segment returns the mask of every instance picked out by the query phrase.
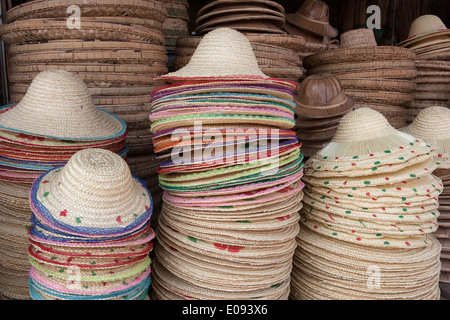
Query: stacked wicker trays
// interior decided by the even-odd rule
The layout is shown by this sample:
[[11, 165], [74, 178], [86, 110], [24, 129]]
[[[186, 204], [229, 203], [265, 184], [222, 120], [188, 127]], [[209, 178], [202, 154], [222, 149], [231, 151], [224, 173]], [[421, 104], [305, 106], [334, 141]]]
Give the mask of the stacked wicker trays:
[[[128, 162], [132, 171], [148, 183], [154, 182], [153, 171], [147, 168], [153, 160], [153, 149], [150, 136], [148, 115], [150, 111], [149, 93], [161, 84], [154, 81], [152, 77], [167, 73], [167, 59], [163, 29], [163, 24], [167, 17], [167, 11], [159, 1], [129, 0], [121, 1], [113, 0], [85, 1], [79, 0], [71, 1], [67, 0], [49, 1], [37, 0], [28, 2], [13, 8], [6, 13], [6, 23], [0, 27], [0, 35], [7, 45], [9, 67], [10, 103], [19, 102], [36, 74], [46, 70], [66, 70], [78, 75], [86, 84], [95, 104], [120, 116], [127, 124], [128, 132], [127, 143], [129, 147]], [[78, 29], [71, 15], [67, 13], [67, 8], [72, 5], [79, 6], [81, 15]], [[151, 192], [157, 197], [157, 190], [150, 185]], [[156, 200], [155, 207], [157, 212], [158, 201]]]
[[304, 59], [304, 65], [308, 71], [308, 75], [327, 72], [334, 74], [338, 77], [347, 94], [355, 100], [355, 107], [369, 107], [382, 113], [395, 128], [399, 128], [405, 126], [408, 115], [407, 105], [414, 99], [413, 94], [417, 72], [415, 65], [416, 54], [409, 49], [387, 46], [377, 46], [372, 29], [358, 29], [349, 31], [341, 35], [341, 48], [311, 55]]
[[162, 0], [160, 1], [165, 8], [167, 12], [167, 19], [163, 23], [163, 31], [165, 39], [165, 46], [168, 51], [173, 51], [175, 48], [177, 39], [180, 37], [184, 37], [189, 35], [189, 30], [188, 26], [189, 18], [188, 9], [189, 5], [188, 0]]

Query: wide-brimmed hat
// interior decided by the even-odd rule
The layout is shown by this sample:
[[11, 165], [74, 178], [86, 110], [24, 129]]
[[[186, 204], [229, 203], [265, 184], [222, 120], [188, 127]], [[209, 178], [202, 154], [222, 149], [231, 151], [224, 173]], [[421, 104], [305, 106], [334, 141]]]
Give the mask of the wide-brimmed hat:
[[57, 229], [64, 231], [86, 235], [122, 234], [138, 228], [149, 220], [152, 212], [152, 198], [142, 181], [138, 178], [132, 176], [128, 166], [122, 158], [112, 152], [101, 149], [85, 149], [74, 154], [65, 166], [53, 169], [44, 174], [33, 183], [30, 195], [30, 203], [35, 214]]
[[338, 30], [329, 24], [329, 8], [327, 4], [319, 0], [306, 0], [302, 5], [295, 13], [291, 14], [286, 14], [286, 20], [291, 23], [301, 28], [318, 35], [325, 36], [332, 38], [336, 37], [338, 34]]
[[354, 104], [353, 99], [347, 96], [340, 83], [339, 79], [335, 76], [331, 74], [315, 74], [317, 75], [312, 75], [303, 80], [296, 98], [297, 107], [296, 112], [297, 114], [307, 118], [318, 118], [331, 117], [344, 114], [352, 108]]
[[438, 154], [438, 160], [440, 163], [442, 168], [450, 168], [450, 109], [445, 107], [433, 106], [422, 110], [410, 125], [400, 129], [400, 130], [418, 138], [424, 139], [428, 143], [436, 145]]
[[0, 109], [0, 128], [5, 130], [61, 140], [103, 140], [115, 138], [124, 135], [126, 128], [125, 122], [110, 112], [95, 107], [92, 99], [88, 92], [87, 87], [79, 77], [69, 72], [52, 70], [42, 72], [35, 77], [23, 99], [18, 104], [5, 106]]
[[228, 28], [220, 28], [207, 33], [202, 39], [187, 65], [177, 71], [155, 78], [168, 81], [185, 80], [218, 80], [222, 79], [229, 80], [270, 80], [270, 78], [261, 71], [251, 45], [247, 37], [238, 31]]
[[422, 15], [414, 20], [411, 25], [409, 31], [408, 38], [402, 42], [398, 43], [398, 46], [405, 47], [410, 47], [418, 44], [418, 42], [426, 41], [427, 43], [431, 43], [446, 42], [450, 41], [450, 31], [439, 17], [435, 15]]

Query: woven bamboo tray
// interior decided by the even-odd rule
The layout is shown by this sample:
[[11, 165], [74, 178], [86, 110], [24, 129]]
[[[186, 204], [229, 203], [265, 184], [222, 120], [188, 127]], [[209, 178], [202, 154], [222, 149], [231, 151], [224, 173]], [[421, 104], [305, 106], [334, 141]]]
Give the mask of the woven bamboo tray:
[[410, 116], [410, 113], [409, 108], [407, 108], [403, 106], [397, 106], [388, 104], [374, 103], [364, 101], [362, 102], [355, 102], [354, 107], [355, 109], [364, 107], [373, 109], [379, 112], [385, 116], [385, 117], [393, 119], [395, 118], [402, 119]]
[[6, 44], [11, 44], [35, 42], [42, 41], [76, 39], [91, 40], [101, 39], [106, 40], [138, 41], [164, 45], [165, 41], [162, 31], [135, 25], [131, 26], [104, 22], [99, 22], [85, 21], [82, 17], [80, 29], [68, 29], [67, 24], [65, 19], [33, 19], [21, 21], [15, 21], [9, 24], [0, 25], [0, 35]]
[[8, 46], [7, 50], [10, 57], [18, 54], [42, 52], [55, 51], [95, 51], [99, 50], [108, 51], [124, 50], [147, 51], [153, 51], [156, 53], [165, 54], [165, 49], [163, 45], [158, 45], [146, 43], [122, 41], [86, 41], [75, 39], [77, 40], [56, 40], [42, 43], [22, 44], [13, 44]]
[[416, 89], [416, 83], [411, 80], [385, 79], [380, 78], [376, 79], [366, 78], [368, 79], [361, 78], [357, 79], [343, 79], [339, 81], [344, 89], [352, 89], [377, 90], [386, 91], [391, 91], [409, 93]]
[[134, 105], [145, 104], [150, 102], [150, 98], [149, 94], [144, 94], [146, 95], [139, 95], [131, 96], [133, 95], [125, 96], [92, 96], [93, 101], [94, 100], [95, 105], [123, 105], [121, 106], [130, 105]]
[[345, 92], [350, 96], [357, 102], [371, 102], [375, 103], [388, 104], [400, 106], [404, 105], [414, 100], [413, 96], [412, 94], [397, 92], [385, 91], [365, 90], [345, 89]]
[[77, 0], [37, 0], [27, 2], [13, 8], [5, 13], [5, 19], [7, 23], [17, 20], [33, 19], [40, 18], [51, 18], [64, 17], [68, 16], [67, 10], [69, 6], [74, 5], [79, 7], [82, 15], [87, 17], [98, 16], [117, 16], [136, 17], [156, 20], [162, 23], [167, 17], [167, 12], [159, 1], [129, 0], [97, 0], [93, 1]]
[[[112, 73], [77, 72], [76, 75], [82, 79], [87, 85], [100, 85], [104, 86], [111, 85], [152, 85], [154, 82], [151, 75], [145, 74]], [[10, 73], [8, 78], [11, 83], [31, 84], [32, 80], [40, 73], [36, 72], [34, 73]]]
[[416, 66], [419, 72], [422, 71], [431, 71], [435, 70], [444, 71], [450, 71], [450, 61], [438, 61], [422, 60], [418, 60], [420, 61], [416, 61]]
[[433, 84], [421, 83], [417, 84], [417, 86], [416, 91], [429, 92], [434, 92], [449, 93], [450, 91], [450, 82], [447, 84], [443, 84], [439, 83]]
[[431, 53], [423, 54], [417, 57], [419, 59], [423, 61], [424, 60], [431, 60], [446, 61], [450, 61], [450, 50], [446, 50], [448, 51], [435, 52]]
[[413, 93], [413, 96], [415, 100], [428, 100], [439, 101], [448, 102], [448, 101], [450, 97], [450, 92], [427, 92], [417, 91]]
[[327, 64], [338, 64], [348, 62], [380, 61], [385, 60], [415, 60], [416, 56], [413, 50], [391, 46], [378, 46], [380, 47], [366, 48], [367, 47], [359, 48], [343, 48], [314, 54], [305, 58], [304, 63], [305, 67], [308, 69]]
[[117, 105], [102, 105], [101, 107], [121, 117], [122, 114], [129, 114], [140, 113], [144, 112], [149, 116], [151, 109], [151, 104], [150, 102], [148, 103], [139, 104]]
[[110, 51], [106, 50], [102, 51], [96, 50], [98, 51], [91, 50], [93, 51], [53, 51], [18, 54], [10, 58], [9, 61], [11, 65], [18, 64], [55, 63], [59, 62], [74, 63], [123, 63], [155, 65], [159, 67], [166, 65], [168, 57], [166, 54], [152, 51], [145, 51], [123, 50]]
[[[443, 101], [427, 100], [421, 100], [415, 99], [414, 101], [410, 102], [407, 106], [412, 110], [413, 108], [420, 109], [429, 108], [427, 107], [435, 106], [450, 107], [450, 102]], [[417, 112], [418, 113], [414, 115], [416, 115], [419, 113]]]
[[404, 79], [411, 80], [416, 78], [417, 74], [417, 70], [414, 68], [412, 69], [384, 69], [369, 71], [365, 71], [361, 72], [357, 71], [353, 72], [334, 72], [333, 74], [341, 80], [344, 79], [367, 78], [374, 78], [397, 79]]
[[312, 68], [306, 67], [305, 62], [303, 64], [308, 71], [308, 74], [326, 73], [328, 72], [332, 73], [353, 72], [360, 72], [377, 70], [384, 69], [394, 70], [397, 69], [415, 69], [415, 62], [412, 60], [377, 60], [379, 61], [357, 62], [352, 62], [338, 63], [322, 65]]
[[136, 74], [157, 75], [161, 75], [167, 73], [168, 69], [165, 65], [157, 66], [151, 66], [143, 64], [92, 64], [88, 63], [84, 64], [68, 64], [61, 63], [59, 64], [22, 64], [24, 65], [14, 64], [9, 67], [9, 73], [34, 73], [49, 70], [63, 70], [75, 73], [83, 72], [84, 73], [88, 72], [95, 73], [116, 73], [118, 74], [123, 73]]

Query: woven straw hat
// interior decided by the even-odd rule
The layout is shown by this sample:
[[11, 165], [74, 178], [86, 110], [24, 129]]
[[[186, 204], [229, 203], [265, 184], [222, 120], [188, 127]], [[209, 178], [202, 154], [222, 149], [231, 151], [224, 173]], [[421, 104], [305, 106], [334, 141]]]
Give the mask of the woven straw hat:
[[437, 39], [447, 39], [450, 34], [450, 29], [448, 29], [439, 17], [434, 15], [422, 15], [414, 20], [411, 25], [407, 39], [399, 43], [398, 46], [407, 47], [415, 44], [420, 41], [426, 40], [433, 41]]
[[[243, 34], [235, 30], [227, 28], [219, 28], [208, 33], [203, 37], [187, 65], [177, 71], [156, 78], [158, 79], [173, 80], [216, 79], [245, 79], [250, 80], [265, 79], [269, 78], [259, 69], [258, 64], [249, 41]], [[227, 46], [223, 46], [226, 42]]]
[[87, 87], [79, 77], [67, 71], [43, 71], [35, 77], [23, 99], [16, 105], [2, 108], [0, 115], [0, 128], [10, 131], [17, 132], [63, 140], [106, 140], [124, 135], [126, 130], [126, 123], [115, 115], [95, 107], [88, 91]]
[[337, 29], [333, 27], [329, 24], [329, 8], [327, 4], [319, 0], [306, 0], [302, 5], [295, 13], [286, 15], [286, 20], [291, 23], [301, 28], [318, 35], [325, 36], [332, 38], [336, 37], [338, 33]]
[[341, 34], [340, 39], [340, 47], [343, 48], [368, 47], [373, 47], [377, 46], [377, 43], [374, 34], [373, 30], [364, 28], [356, 29], [345, 32]]
[[311, 118], [320, 118], [337, 116], [347, 112], [353, 107], [354, 103], [353, 99], [347, 96], [340, 83], [339, 79], [335, 76], [331, 74], [317, 74], [306, 77], [301, 84], [296, 100], [297, 106], [296, 113], [302, 117]]
[[439, 160], [442, 168], [450, 168], [450, 109], [445, 107], [433, 106], [422, 110], [410, 125], [400, 129], [400, 130], [413, 136], [424, 140], [428, 143], [436, 145], [439, 155]]
[[31, 193], [30, 203], [36, 214], [59, 229], [71, 232], [89, 235], [102, 234], [120, 234], [138, 228], [149, 219], [152, 211], [152, 199], [142, 182], [138, 178], [133, 178], [125, 161], [120, 157], [109, 151], [101, 149], [85, 149], [74, 154], [64, 167], [51, 170], [43, 175], [34, 182]]

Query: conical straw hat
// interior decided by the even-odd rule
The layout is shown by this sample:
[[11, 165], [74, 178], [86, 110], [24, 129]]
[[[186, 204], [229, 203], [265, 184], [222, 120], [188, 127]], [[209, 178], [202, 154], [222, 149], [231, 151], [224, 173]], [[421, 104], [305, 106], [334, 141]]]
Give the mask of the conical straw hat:
[[123, 136], [127, 128], [125, 122], [115, 115], [95, 107], [86, 85], [78, 76], [65, 71], [43, 71], [35, 77], [23, 99], [17, 104], [0, 108], [0, 129], [63, 140], [103, 140]]
[[[450, 162], [450, 109], [444, 107], [434, 106], [422, 110], [417, 116], [411, 125], [400, 129], [400, 130], [418, 138], [424, 139], [427, 143], [434, 144], [438, 147], [438, 152], [443, 158], [444, 162]], [[446, 167], [450, 168], [450, 163], [446, 163]]]
[[228, 28], [220, 28], [210, 32], [203, 37], [187, 65], [177, 71], [156, 78], [158, 79], [171, 80], [212, 80], [225, 79], [248, 80], [261, 80], [270, 78], [261, 71], [251, 45], [246, 36], [235, 30]]
[[133, 177], [125, 160], [114, 153], [103, 149], [85, 149], [74, 154], [64, 167], [55, 168], [44, 174], [34, 182], [30, 196], [30, 203], [34, 212], [41, 220], [45, 219], [47, 225], [54, 226], [61, 230], [88, 236], [98, 234], [119, 234], [128, 233], [144, 224], [150, 217], [152, 210], [152, 199], [144, 185], [139, 179]]

